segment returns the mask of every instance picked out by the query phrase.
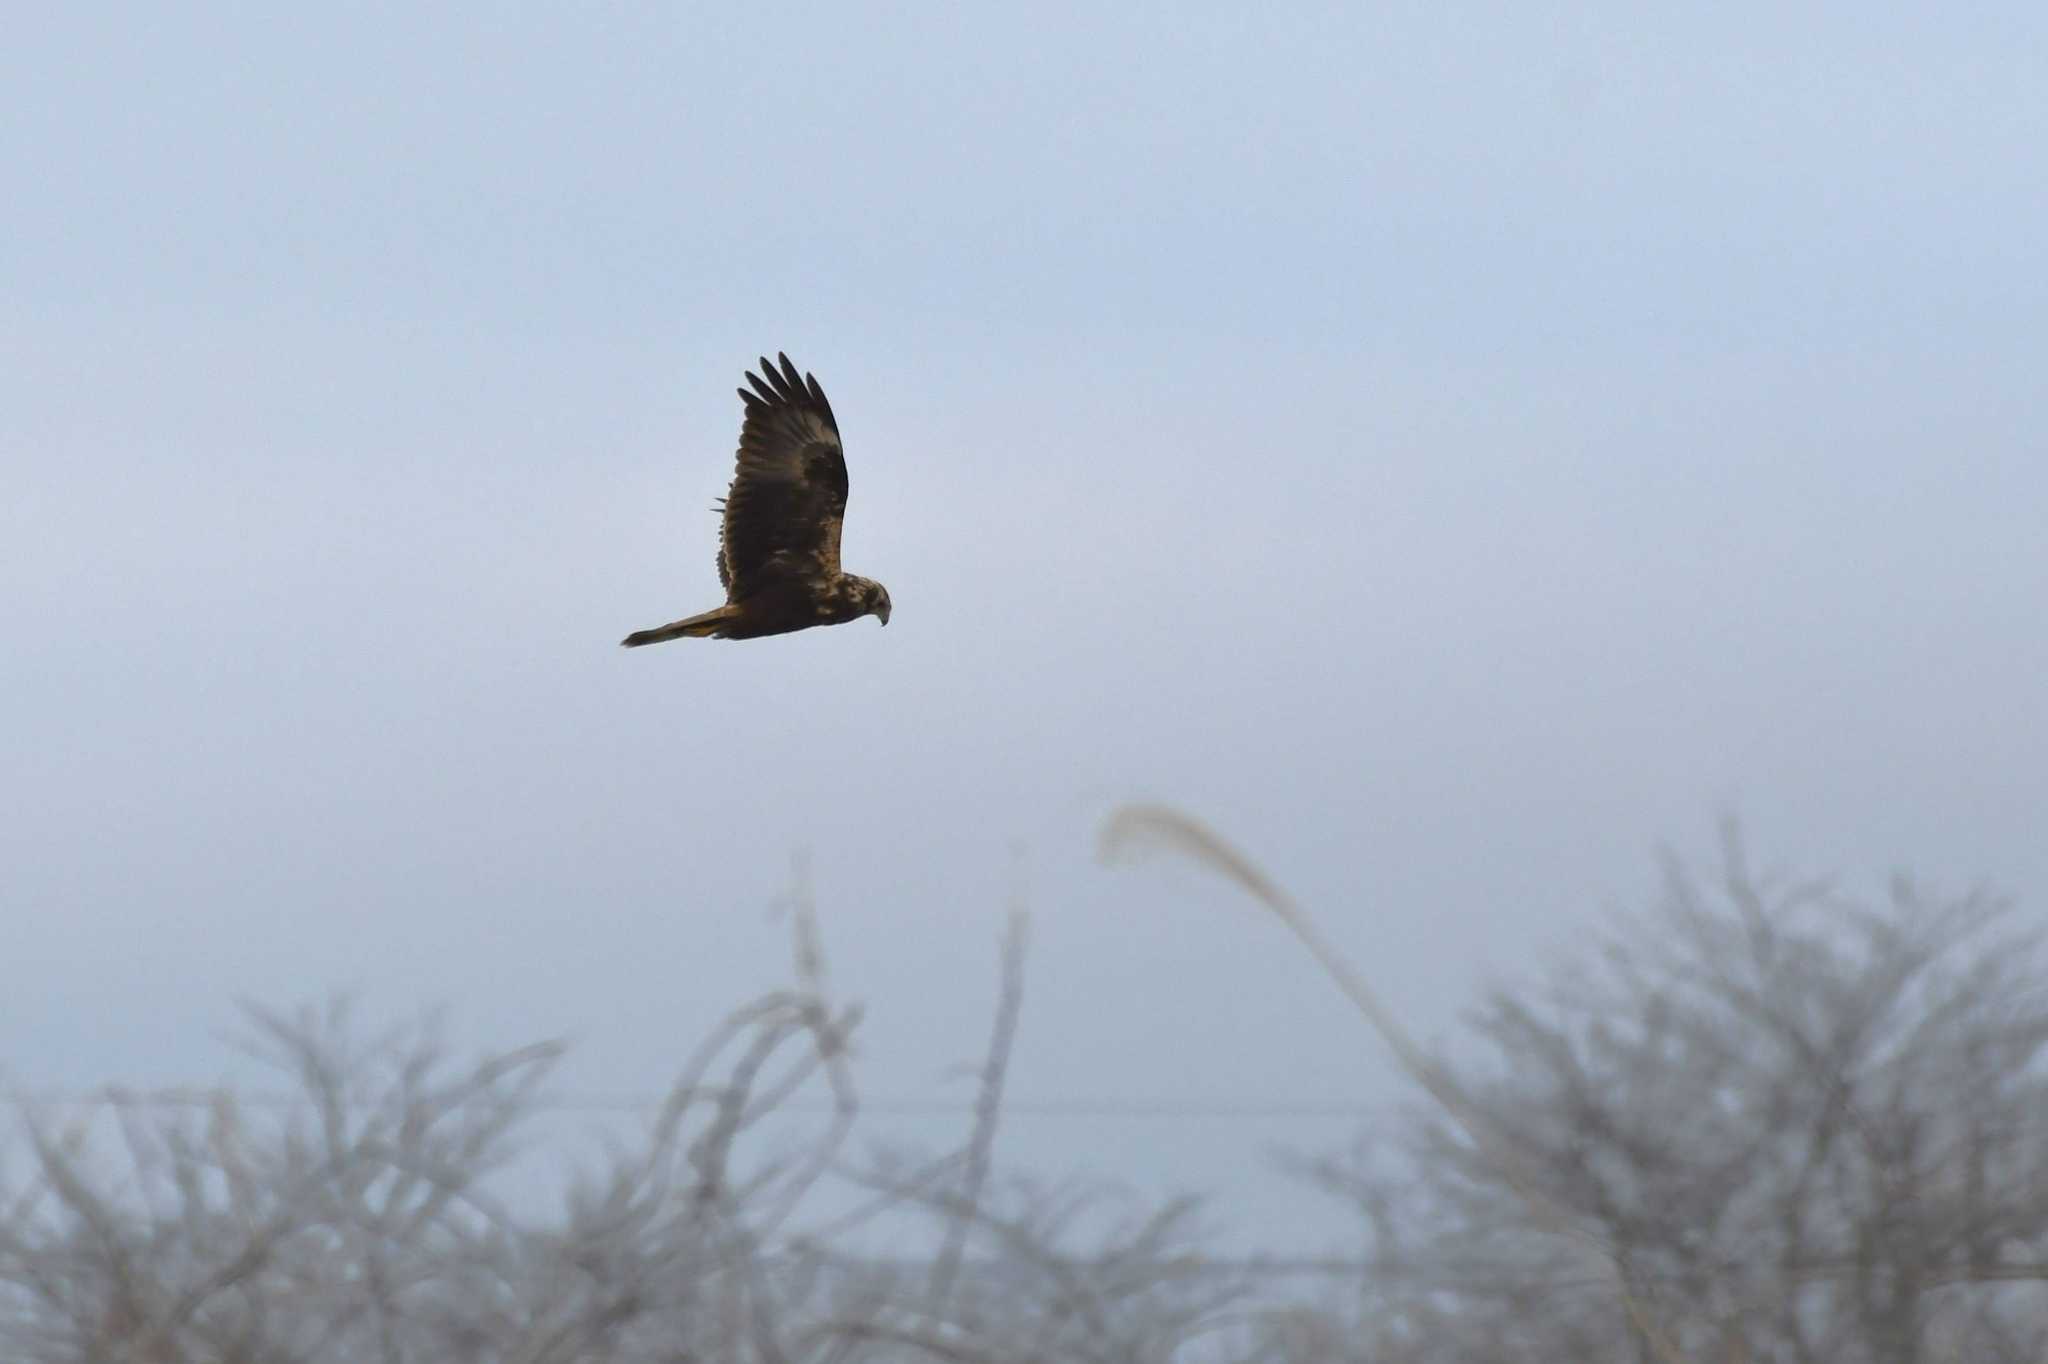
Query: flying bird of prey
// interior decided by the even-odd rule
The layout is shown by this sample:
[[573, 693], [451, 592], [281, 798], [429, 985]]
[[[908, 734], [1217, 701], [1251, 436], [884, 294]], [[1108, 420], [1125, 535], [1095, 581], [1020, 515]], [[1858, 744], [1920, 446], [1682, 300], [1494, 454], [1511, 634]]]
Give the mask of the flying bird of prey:
[[779, 355], [780, 368], [760, 360], [765, 379], [747, 372], [750, 389], [739, 389], [745, 408], [734, 477], [723, 503], [718, 572], [728, 598], [724, 606], [625, 637], [621, 644], [636, 647], [682, 637], [746, 639], [847, 622], [872, 614], [885, 626], [891, 615], [890, 595], [880, 583], [841, 571], [840, 542], [849, 482], [839, 432], [830, 405], [814, 377], [798, 372], [786, 355]]

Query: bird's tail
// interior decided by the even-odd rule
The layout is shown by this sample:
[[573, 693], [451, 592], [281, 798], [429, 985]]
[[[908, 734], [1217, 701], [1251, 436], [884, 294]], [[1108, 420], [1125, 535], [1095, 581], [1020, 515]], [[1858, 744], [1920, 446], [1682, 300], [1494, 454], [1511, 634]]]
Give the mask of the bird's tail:
[[724, 629], [737, 614], [734, 607], [727, 605], [661, 626], [628, 634], [621, 642], [625, 647], [638, 647], [684, 637], [720, 637]]

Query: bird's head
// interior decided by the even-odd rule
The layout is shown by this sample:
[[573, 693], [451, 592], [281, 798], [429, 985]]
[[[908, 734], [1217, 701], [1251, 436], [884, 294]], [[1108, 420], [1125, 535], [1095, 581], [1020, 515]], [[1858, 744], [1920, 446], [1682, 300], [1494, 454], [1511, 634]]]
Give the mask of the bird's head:
[[864, 601], [867, 613], [876, 616], [883, 627], [888, 624], [891, 613], [891, 601], [888, 591], [879, 583], [868, 579], [864, 588]]

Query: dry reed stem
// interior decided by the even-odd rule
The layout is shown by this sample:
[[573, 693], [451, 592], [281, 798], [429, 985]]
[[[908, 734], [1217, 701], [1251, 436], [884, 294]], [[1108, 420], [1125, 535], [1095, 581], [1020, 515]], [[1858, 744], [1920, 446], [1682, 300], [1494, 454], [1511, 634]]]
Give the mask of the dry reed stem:
[[1630, 1289], [1622, 1263], [1600, 1240], [1574, 1225], [1571, 1212], [1542, 1194], [1515, 1152], [1511, 1141], [1469, 1100], [1453, 1077], [1416, 1044], [1392, 1013], [1381, 1004], [1364, 979], [1323, 935], [1311, 918], [1250, 860], [1195, 819], [1162, 804], [1137, 803], [1120, 807], [1103, 823], [1097, 853], [1106, 866], [1127, 862], [1141, 852], [1157, 849], [1175, 853], [1239, 886], [1283, 923], [1392, 1049], [1401, 1065], [1493, 1161], [1514, 1189], [1553, 1232], [1585, 1245], [1611, 1274], [1632, 1323], [1667, 1364], [1688, 1364], [1672, 1339]]
[[933, 1268], [929, 1286], [930, 1312], [942, 1317], [949, 1302], [973, 1216], [978, 1210], [990, 1169], [994, 1139], [1000, 1117], [1004, 1085], [1023, 996], [1023, 976], [1029, 917], [1021, 905], [1013, 905], [1008, 917], [1000, 955], [1002, 975], [998, 1004], [975, 1105], [974, 1126], [966, 1149], [960, 1196], [969, 1215], [952, 1220]]

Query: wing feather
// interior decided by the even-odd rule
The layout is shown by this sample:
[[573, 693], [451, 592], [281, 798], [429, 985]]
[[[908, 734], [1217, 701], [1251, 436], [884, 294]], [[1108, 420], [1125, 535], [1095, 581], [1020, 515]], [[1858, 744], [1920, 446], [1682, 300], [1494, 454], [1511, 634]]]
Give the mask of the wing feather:
[[836, 577], [840, 572], [840, 537], [849, 483], [839, 433], [828, 400], [812, 375], [800, 374], [784, 353], [777, 368], [762, 357], [759, 374], [745, 374], [750, 387], [738, 390], [745, 407], [734, 477], [724, 503], [718, 572], [732, 602], [780, 580]]

